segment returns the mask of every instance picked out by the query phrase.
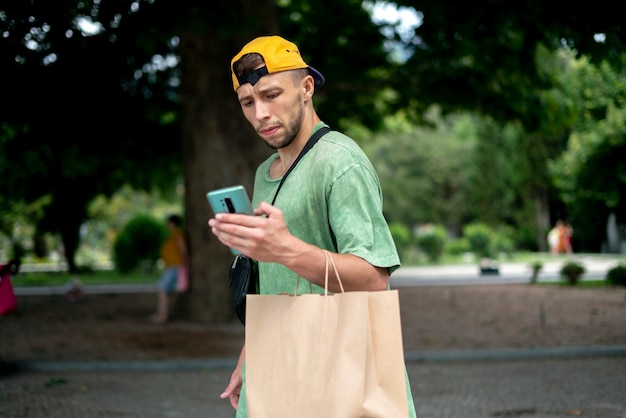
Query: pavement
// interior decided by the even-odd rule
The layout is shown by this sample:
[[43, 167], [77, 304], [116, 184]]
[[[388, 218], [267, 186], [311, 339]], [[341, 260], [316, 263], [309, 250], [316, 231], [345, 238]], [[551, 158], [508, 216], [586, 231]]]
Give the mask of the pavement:
[[[579, 416], [599, 418], [626, 418], [626, 346], [597, 346], [593, 347], [560, 347], [536, 349], [457, 351], [404, 353], [419, 418], [556, 417]], [[0, 418], [37, 417], [151, 417], [219, 418], [234, 417], [234, 412], [228, 402], [218, 398], [229, 379], [235, 358], [162, 361], [100, 361], [77, 362], [65, 361], [27, 362], [17, 365], [18, 369], [0, 376]], [[449, 266], [421, 268], [401, 268], [392, 275], [392, 287], [450, 284], [526, 283], [529, 279], [530, 268], [523, 263], [501, 263], [498, 275], [483, 275], [473, 266]], [[606, 258], [580, 255], [576, 258], [586, 266], [582, 281], [604, 277], [608, 269], [624, 261], [624, 257]], [[561, 259], [545, 263], [538, 281], [557, 281]], [[155, 291], [151, 287], [90, 287], [89, 292], [136, 291]], [[29, 294], [33, 289], [16, 287], [16, 294]], [[63, 292], [56, 288], [40, 288], [39, 292]]]

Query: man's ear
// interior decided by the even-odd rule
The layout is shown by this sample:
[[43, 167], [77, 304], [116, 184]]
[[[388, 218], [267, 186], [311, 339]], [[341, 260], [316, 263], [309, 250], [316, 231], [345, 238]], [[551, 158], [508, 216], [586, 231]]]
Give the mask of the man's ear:
[[314, 93], [314, 80], [312, 76], [310, 75], [306, 75], [308, 76], [304, 77], [302, 82], [303, 84], [304, 93], [304, 97], [307, 99], [311, 99]]

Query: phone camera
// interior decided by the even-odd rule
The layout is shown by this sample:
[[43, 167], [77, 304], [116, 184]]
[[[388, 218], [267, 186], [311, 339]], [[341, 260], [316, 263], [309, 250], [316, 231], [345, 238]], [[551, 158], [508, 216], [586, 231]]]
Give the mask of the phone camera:
[[226, 206], [228, 210], [229, 213], [235, 213], [235, 209], [231, 199], [228, 197], [226, 197], [225, 200]]

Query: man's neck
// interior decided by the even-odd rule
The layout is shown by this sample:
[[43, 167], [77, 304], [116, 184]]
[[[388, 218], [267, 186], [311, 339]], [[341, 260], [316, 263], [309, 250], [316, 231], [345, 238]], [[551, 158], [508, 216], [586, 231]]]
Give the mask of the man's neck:
[[321, 121], [315, 112], [312, 116], [309, 121], [305, 121], [296, 138], [289, 146], [277, 150], [279, 157], [275, 162], [275, 164], [270, 173], [272, 178], [282, 177], [296, 159], [308, 141], [313, 131], [313, 128]]

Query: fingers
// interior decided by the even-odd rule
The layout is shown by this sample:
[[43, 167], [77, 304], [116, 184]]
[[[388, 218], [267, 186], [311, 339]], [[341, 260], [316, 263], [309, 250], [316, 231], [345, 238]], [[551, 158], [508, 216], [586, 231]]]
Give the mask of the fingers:
[[264, 224], [265, 218], [261, 215], [266, 215], [266, 217], [282, 217], [282, 213], [281, 210], [265, 202], [261, 202], [254, 210], [254, 216], [241, 214], [229, 213], [219, 213], [215, 215], [215, 217], [209, 220], [209, 226], [218, 228], [223, 225], [232, 224], [245, 227], [252, 228], [258, 227]]
[[238, 408], [238, 404], [240, 396], [241, 387], [242, 383], [241, 376], [239, 369], [236, 369], [232, 376], [230, 381], [228, 385], [220, 396], [221, 399], [225, 399], [228, 398], [232, 407], [236, 410]]
[[234, 394], [230, 396], [230, 402], [232, 407], [236, 410], [238, 409], [239, 396], [238, 394], [236, 395]]
[[283, 253], [276, 246], [284, 242], [289, 234], [281, 210], [263, 201], [254, 211], [256, 216], [226, 213], [218, 214], [208, 222], [212, 232], [219, 240], [223, 244], [260, 261], [272, 261], [274, 255]]
[[258, 216], [265, 215], [269, 217], [273, 215], [279, 214], [282, 212], [277, 207], [273, 206], [266, 202], [261, 202], [254, 210], [254, 214]]
[[224, 391], [220, 396], [221, 399], [225, 399], [228, 398], [233, 409], [237, 410], [238, 406], [239, 398], [240, 397], [238, 393], [231, 392], [227, 391]]
[[210, 226], [212, 220], [216, 223], [227, 224], [234, 224], [244, 226], [252, 227], [258, 224], [258, 220], [256, 216], [247, 215], [230, 213], [217, 213], [214, 218], [210, 219], [209, 224]]

